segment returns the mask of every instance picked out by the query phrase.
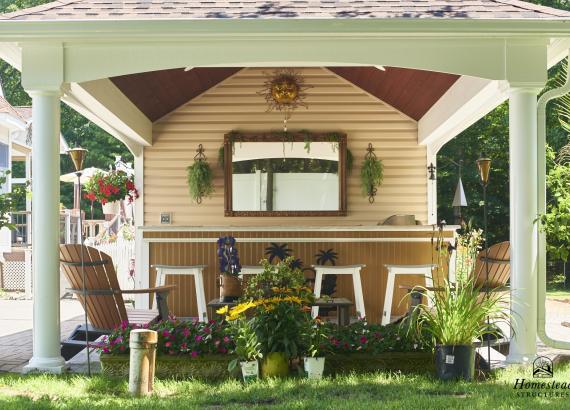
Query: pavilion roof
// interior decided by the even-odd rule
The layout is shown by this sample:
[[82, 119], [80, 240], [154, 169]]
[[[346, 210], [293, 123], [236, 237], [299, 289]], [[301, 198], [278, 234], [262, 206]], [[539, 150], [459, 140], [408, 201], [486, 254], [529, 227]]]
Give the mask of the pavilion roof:
[[552, 20], [570, 18], [570, 12], [517, 0], [327, 0], [298, 0], [262, 1], [246, 0], [242, 1], [224, 0], [178, 0], [170, 1], [148, 0], [59, 0], [50, 3], [1, 15], [0, 20], [62, 21], [85, 20], [146, 20], [150, 19], [183, 20], [206, 19], [472, 19], [495, 20], [500, 19], [537, 20], [545, 19]]

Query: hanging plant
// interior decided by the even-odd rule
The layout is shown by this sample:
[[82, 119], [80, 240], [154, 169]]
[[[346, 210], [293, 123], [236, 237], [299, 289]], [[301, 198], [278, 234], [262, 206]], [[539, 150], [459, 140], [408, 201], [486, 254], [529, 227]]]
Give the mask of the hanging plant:
[[197, 150], [198, 154], [194, 158], [195, 163], [187, 168], [187, 174], [189, 191], [192, 198], [196, 203], [201, 204], [203, 196], [209, 196], [214, 192], [213, 181], [213, 173], [208, 163], [204, 154], [204, 150], [201, 143]]
[[361, 186], [363, 195], [368, 197], [370, 203], [374, 203], [374, 198], [377, 192], [377, 188], [381, 185], [383, 178], [383, 166], [382, 161], [378, 159], [374, 153], [374, 149], [369, 142], [367, 150], [368, 151], [362, 164], [360, 178], [361, 176]]

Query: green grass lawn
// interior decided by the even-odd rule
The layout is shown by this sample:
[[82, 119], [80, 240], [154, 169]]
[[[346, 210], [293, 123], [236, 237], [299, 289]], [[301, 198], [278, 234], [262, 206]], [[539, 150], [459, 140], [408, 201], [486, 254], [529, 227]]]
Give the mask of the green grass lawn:
[[[519, 397], [513, 388], [516, 378], [532, 379], [531, 370], [527, 368], [513, 368], [496, 372], [491, 380], [470, 383], [462, 382], [440, 382], [427, 375], [377, 374], [328, 378], [321, 381], [311, 381], [303, 379], [265, 380], [245, 386], [237, 381], [229, 381], [217, 384], [194, 381], [156, 381], [154, 394], [151, 398], [135, 399], [126, 394], [127, 381], [100, 377], [32, 375], [26, 376], [7, 374], [0, 376], [0, 409], [107, 409], [242, 409], [247, 408], [280, 409], [446, 409], [534, 409], [538, 408], [559, 409], [569, 409], [569, 398]], [[555, 380], [570, 383], [570, 365], [555, 367]], [[570, 393], [569, 389], [558, 393]]]

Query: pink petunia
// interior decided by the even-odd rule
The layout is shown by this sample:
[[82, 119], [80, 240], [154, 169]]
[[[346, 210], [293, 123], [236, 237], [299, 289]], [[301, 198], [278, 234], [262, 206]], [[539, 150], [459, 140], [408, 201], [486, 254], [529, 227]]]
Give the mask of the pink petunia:
[[169, 347], [173, 344], [169, 341], [165, 343], [165, 347]]
[[366, 344], [368, 340], [365, 336], [361, 336], [360, 339], [360, 343], [362, 344]]
[[195, 340], [198, 344], [199, 343], [202, 341], [203, 337], [199, 335], [198, 334], [195, 338]]
[[190, 335], [190, 331], [189, 328], [184, 328], [182, 331], [182, 333], [184, 337], [188, 337]]
[[166, 330], [163, 330], [162, 334], [164, 337], [168, 337], [170, 334], [169, 330], [165, 329]]
[[191, 357], [196, 357], [198, 356], [198, 352], [196, 351], [192, 351], [191, 353]]

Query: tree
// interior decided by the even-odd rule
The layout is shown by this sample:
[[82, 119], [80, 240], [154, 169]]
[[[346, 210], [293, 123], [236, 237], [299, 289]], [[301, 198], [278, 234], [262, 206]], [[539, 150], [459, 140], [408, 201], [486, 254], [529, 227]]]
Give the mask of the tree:
[[[121, 155], [125, 162], [133, 161], [133, 157], [124, 144], [119, 141], [96, 125], [66, 105], [61, 103], [61, 132], [67, 142], [71, 146], [81, 146], [89, 151], [86, 158], [85, 167], [96, 167], [106, 169], [115, 162], [115, 155]], [[4, 61], [0, 61], [0, 76], [5, 97], [9, 103], [15, 106], [31, 106], [31, 99], [21, 86], [21, 73]], [[11, 12], [23, 8], [31, 7], [49, 2], [51, 0], [0, 0], [0, 13]], [[70, 209], [73, 205], [73, 184], [65, 183], [60, 185], [61, 202]], [[74, 171], [72, 161], [65, 155], [61, 155], [61, 174]], [[90, 204], [83, 201], [83, 209], [88, 212]], [[99, 216], [98, 209], [95, 216]]]

